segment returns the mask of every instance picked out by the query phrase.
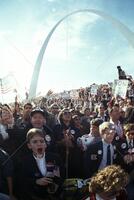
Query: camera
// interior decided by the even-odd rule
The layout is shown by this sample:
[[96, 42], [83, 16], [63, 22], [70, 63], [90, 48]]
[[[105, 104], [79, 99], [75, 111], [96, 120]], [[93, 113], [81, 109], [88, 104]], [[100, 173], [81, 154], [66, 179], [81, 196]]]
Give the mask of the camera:
[[125, 79], [126, 81], [127, 78], [125, 73], [121, 68], [121, 66], [117, 66], [118, 72], [118, 76], [121, 81], [121, 79], [124, 80]]
[[56, 166], [52, 163], [49, 163], [46, 165], [47, 169], [46, 177], [51, 178], [52, 179], [52, 183], [49, 184], [47, 190], [47, 191], [49, 194], [53, 194], [56, 193], [57, 189], [58, 190], [60, 183], [60, 178], [55, 175], [54, 170], [56, 170]]

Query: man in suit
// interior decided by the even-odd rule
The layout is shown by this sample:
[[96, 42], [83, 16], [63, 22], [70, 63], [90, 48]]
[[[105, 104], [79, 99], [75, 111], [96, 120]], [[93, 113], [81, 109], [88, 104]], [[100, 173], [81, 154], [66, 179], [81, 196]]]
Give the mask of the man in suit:
[[115, 148], [112, 144], [112, 142], [114, 138], [115, 133], [115, 129], [113, 125], [109, 122], [103, 122], [99, 127], [101, 139], [102, 140], [97, 143], [90, 145], [85, 153], [84, 158], [84, 166], [85, 178], [89, 178], [93, 176], [97, 171], [104, 168], [109, 165], [113, 164], [115, 161], [116, 155]]
[[122, 166], [121, 167], [125, 169], [125, 171], [129, 173], [130, 177], [130, 181], [126, 188], [128, 192], [128, 194], [129, 200], [133, 200], [134, 198], [134, 192], [133, 194], [134, 188], [134, 175], [133, 177], [134, 169], [134, 125], [133, 123], [129, 123], [125, 125], [124, 126], [124, 132], [125, 138], [122, 138], [118, 144], [117, 146], [117, 150], [119, 153], [117, 159], [118, 164]]
[[125, 137], [121, 139], [119, 143], [117, 145], [117, 151], [119, 152], [118, 157], [118, 164], [120, 164], [128, 173], [132, 173], [131, 172], [134, 168], [134, 124], [127, 124], [125, 125], [124, 126], [124, 135]]

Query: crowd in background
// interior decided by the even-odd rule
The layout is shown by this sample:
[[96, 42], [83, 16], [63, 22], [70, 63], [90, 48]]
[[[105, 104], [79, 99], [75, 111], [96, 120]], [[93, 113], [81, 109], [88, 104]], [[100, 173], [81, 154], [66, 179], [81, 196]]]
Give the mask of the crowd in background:
[[[77, 90], [78, 96], [74, 98], [65, 98], [61, 97], [57, 98], [51, 97], [44, 97], [23, 103], [15, 101], [15, 104], [1, 104], [0, 109], [0, 191], [1, 199], [15, 199], [21, 200], [48, 199], [66, 199], [67, 195], [64, 191], [63, 187], [65, 180], [74, 179], [91, 180], [97, 172], [113, 164], [119, 165], [129, 176], [129, 180], [122, 190], [124, 190], [127, 195], [129, 200], [134, 200], [134, 97], [132, 93], [129, 89], [124, 99], [119, 96], [114, 96], [112, 88], [109, 83], [104, 85], [99, 85], [96, 94], [91, 94], [91, 88], [81, 88]], [[54, 194], [46, 190], [45, 193], [39, 193], [43, 195], [38, 197], [38, 192], [44, 183], [40, 181], [34, 182], [38, 178], [44, 177], [45, 173], [40, 158], [38, 162], [36, 157], [36, 164], [29, 161], [30, 157], [26, 158], [33, 150], [29, 144], [27, 147], [27, 133], [35, 127], [35, 132], [42, 130], [43, 135], [46, 146], [45, 151], [47, 156], [50, 153], [57, 156], [55, 160], [51, 155], [51, 159], [54, 163], [56, 162], [60, 172], [60, 181], [57, 181], [56, 185], [60, 185], [58, 190]], [[133, 81], [129, 79], [131, 87], [131, 91], [133, 90]], [[79, 199], [80, 195], [79, 196], [70, 197], [70, 199]], [[40, 143], [38, 150], [41, 152], [43, 148]], [[49, 187], [49, 182], [45, 183], [45, 188]], [[49, 165], [52, 164], [49, 160], [45, 162]], [[37, 172], [37, 167], [41, 173]], [[38, 134], [41, 138], [41, 134], [37, 133]]]

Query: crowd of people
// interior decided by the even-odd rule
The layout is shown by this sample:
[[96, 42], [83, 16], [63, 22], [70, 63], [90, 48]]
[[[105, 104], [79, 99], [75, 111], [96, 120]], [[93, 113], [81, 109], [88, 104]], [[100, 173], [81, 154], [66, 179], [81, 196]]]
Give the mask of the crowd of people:
[[[134, 200], [134, 104], [133, 97], [126, 95], [125, 99], [118, 97], [114, 97], [110, 85], [100, 85], [97, 95], [90, 95], [90, 88], [83, 89], [79, 89], [79, 94], [77, 99], [51, 98], [43, 98], [40, 100], [34, 100], [34, 103], [29, 101], [24, 104], [17, 102], [11, 105], [5, 104], [1, 104], [0, 111], [0, 200], [41, 200], [45, 199], [62, 200], [67, 199], [116, 200], [114, 199], [123, 200]], [[83, 187], [87, 189], [82, 190]]]

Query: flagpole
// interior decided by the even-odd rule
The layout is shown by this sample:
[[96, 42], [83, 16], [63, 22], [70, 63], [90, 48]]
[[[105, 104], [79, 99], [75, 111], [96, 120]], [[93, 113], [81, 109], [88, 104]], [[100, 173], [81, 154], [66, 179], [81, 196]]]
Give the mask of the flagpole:
[[0, 88], [1, 96], [2, 103], [3, 105], [4, 101], [2, 90], [2, 78], [0, 78]]

